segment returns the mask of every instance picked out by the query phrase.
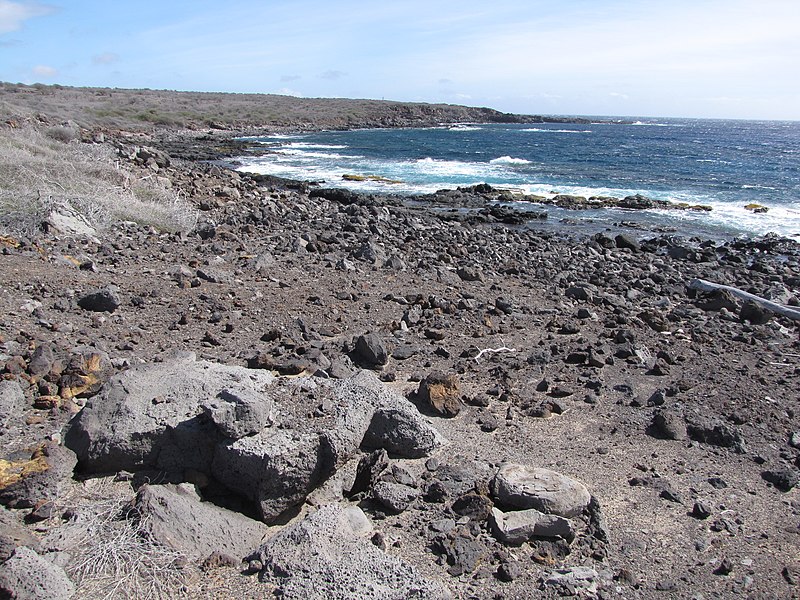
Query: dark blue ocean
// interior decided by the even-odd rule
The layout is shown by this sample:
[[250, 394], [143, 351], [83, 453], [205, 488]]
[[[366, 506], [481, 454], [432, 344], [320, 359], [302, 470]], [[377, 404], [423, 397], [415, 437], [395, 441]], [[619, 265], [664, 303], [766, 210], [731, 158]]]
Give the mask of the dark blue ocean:
[[[460, 125], [420, 129], [390, 129], [335, 131], [256, 138], [269, 151], [265, 156], [241, 158], [245, 170], [369, 191], [416, 194], [484, 182], [546, 196], [558, 193], [623, 197], [638, 193], [660, 200], [712, 206], [711, 212], [598, 210], [576, 212], [547, 207], [551, 223], [591, 223], [597, 227], [622, 222], [672, 229], [682, 234], [714, 236], [760, 235], [769, 232], [800, 239], [800, 122], [651, 119], [627, 119], [633, 123]], [[343, 175], [373, 175], [400, 182], [344, 181]], [[743, 207], [753, 203], [768, 207], [768, 212], [757, 215]]]

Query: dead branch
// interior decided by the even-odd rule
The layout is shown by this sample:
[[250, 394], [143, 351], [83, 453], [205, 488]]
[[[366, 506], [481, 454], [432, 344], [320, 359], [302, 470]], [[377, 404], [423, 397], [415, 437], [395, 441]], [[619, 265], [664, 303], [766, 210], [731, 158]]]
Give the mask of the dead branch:
[[509, 348], [505, 346], [501, 346], [503, 347], [481, 349], [478, 353], [474, 358], [477, 362], [481, 356], [486, 353], [512, 352], [516, 352], [517, 350], [513, 348]]
[[704, 292], [711, 292], [719, 290], [724, 290], [743, 300], [751, 301], [772, 312], [788, 318], [794, 320], [800, 321], [800, 311], [785, 306], [760, 297], [731, 286], [713, 283], [702, 279], [693, 279], [688, 285], [689, 288]]

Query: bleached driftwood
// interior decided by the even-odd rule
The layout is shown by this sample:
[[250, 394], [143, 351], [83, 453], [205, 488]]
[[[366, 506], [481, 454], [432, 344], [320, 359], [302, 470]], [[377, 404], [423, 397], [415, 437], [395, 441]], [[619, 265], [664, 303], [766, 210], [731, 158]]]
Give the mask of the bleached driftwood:
[[478, 353], [474, 358], [477, 362], [481, 356], [486, 353], [512, 352], [516, 352], [517, 350], [513, 348], [506, 347], [506, 346], [495, 348], [489, 348], [481, 349]]
[[800, 311], [771, 301], [749, 293], [734, 287], [714, 283], [700, 279], [693, 279], [688, 286], [689, 288], [704, 292], [711, 292], [719, 290], [724, 290], [743, 300], [751, 301], [772, 312], [791, 319], [800, 321]]

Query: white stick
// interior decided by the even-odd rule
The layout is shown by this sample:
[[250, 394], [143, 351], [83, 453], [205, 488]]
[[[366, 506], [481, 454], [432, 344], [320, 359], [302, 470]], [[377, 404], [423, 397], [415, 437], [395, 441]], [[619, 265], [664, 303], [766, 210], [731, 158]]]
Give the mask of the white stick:
[[700, 279], [694, 279], [688, 285], [689, 288], [705, 292], [710, 292], [718, 290], [724, 290], [741, 299], [751, 301], [770, 311], [793, 320], [800, 321], [800, 311], [790, 308], [730, 286], [710, 282]]
[[518, 351], [516, 349], [510, 348], [503, 346], [495, 349], [491, 348], [481, 349], [477, 355], [473, 358], [477, 361], [484, 353], [514, 352]]

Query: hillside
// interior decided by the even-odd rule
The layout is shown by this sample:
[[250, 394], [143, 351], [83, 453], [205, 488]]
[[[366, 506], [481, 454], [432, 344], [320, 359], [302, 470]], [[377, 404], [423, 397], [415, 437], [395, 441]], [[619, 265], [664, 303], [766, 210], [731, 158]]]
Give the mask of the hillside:
[[336, 129], [358, 127], [394, 127], [425, 126], [458, 122], [561, 122], [573, 119], [502, 113], [492, 109], [452, 105], [352, 99], [300, 98], [270, 94], [211, 93], [99, 88], [73, 88], [57, 85], [49, 86], [0, 83], [0, 122], [32, 120], [59, 123], [70, 120], [87, 129], [95, 128], [146, 131], [155, 128], [188, 129], [215, 129], [245, 131], [292, 129]]

